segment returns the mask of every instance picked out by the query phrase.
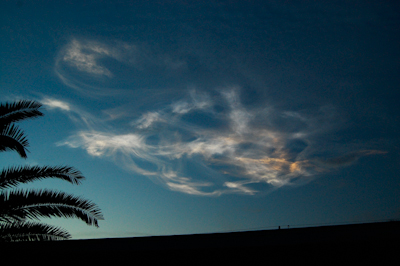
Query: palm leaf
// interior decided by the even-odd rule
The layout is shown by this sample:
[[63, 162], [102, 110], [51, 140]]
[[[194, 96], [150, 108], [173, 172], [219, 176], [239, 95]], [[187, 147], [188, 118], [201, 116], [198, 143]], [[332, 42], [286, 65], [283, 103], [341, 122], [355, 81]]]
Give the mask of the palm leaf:
[[[52, 167], [46, 166], [42, 167], [36, 166], [25, 166], [23, 167], [12, 167], [4, 169], [0, 172], [0, 241], [26, 241], [49, 240], [58, 240], [70, 238], [70, 234], [63, 229], [43, 224], [31, 222], [27, 222], [27, 219], [39, 219], [44, 217], [77, 218], [82, 220], [88, 224], [98, 227], [98, 221], [103, 219], [101, 211], [95, 204], [88, 200], [62, 192], [47, 190], [21, 190], [3, 191], [1, 189], [12, 188], [20, 184], [48, 178], [58, 178], [69, 182], [73, 184], [80, 184], [80, 180], [84, 179], [81, 172], [71, 167], [63, 166]], [[39, 109], [43, 105], [34, 101], [19, 101], [12, 103], [0, 104], [0, 151], [16, 150], [21, 157], [26, 158], [28, 143], [23, 131], [13, 124], [27, 118], [33, 118], [44, 115]]]
[[4, 169], [0, 173], [0, 189], [9, 188], [14, 187], [21, 183], [25, 183], [43, 179], [48, 178], [56, 178], [64, 180], [69, 182], [73, 184], [80, 184], [80, 180], [84, 179], [80, 171], [77, 170], [72, 167], [64, 166], [58, 166], [54, 167], [46, 166], [39, 167], [39, 166], [22, 166], [20, 167], [12, 167]]
[[24, 101], [19, 101], [11, 103], [0, 104], [0, 126], [4, 127], [5, 126], [14, 122], [17, 122], [24, 119], [30, 118], [34, 118], [39, 116], [43, 116], [43, 113], [39, 109], [43, 105], [35, 101], [23, 100]]
[[0, 221], [6, 222], [17, 221], [23, 221], [26, 219], [39, 219], [43, 217], [78, 218], [90, 225], [98, 226], [98, 220], [102, 220], [103, 218], [101, 211], [95, 204], [88, 200], [58, 191], [46, 190], [13, 190], [15, 191], [0, 192]]
[[13, 150], [17, 151], [19, 155], [23, 158], [27, 157], [26, 153], [27, 149], [25, 148], [29, 146], [29, 145], [27, 140], [24, 135], [24, 132], [14, 125], [7, 125], [4, 127], [0, 128], [0, 151], [4, 151]]
[[0, 242], [5, 242], [28, 241], [44, 241], [63, 240], [68, 240], [71, 236], [68, 232], [61, 228], [45, 224], [30, 222], [16, 222], [14, 223], [6, 223], [0, 224]]

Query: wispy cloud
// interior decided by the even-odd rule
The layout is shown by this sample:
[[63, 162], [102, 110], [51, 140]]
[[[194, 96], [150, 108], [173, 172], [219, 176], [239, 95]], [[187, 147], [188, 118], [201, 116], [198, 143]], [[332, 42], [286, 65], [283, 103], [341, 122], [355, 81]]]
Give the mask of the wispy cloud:
[[134, 125], [136, 124], [138, 129], [143, 129], [151, 127], [153, 123], [164, 121], [164, 120], [160, 115], [158, 112], [150, 112], [143, 114], [141, 118], [130, 124]]
[[[307, 183], [321, 173], [337, 166], [344, 166], [360, 157], [381, 152], [370, 150], [356, 151], [341, 157], [323, 160], [317, 156], [318, 144], [312, 139], [318, 134], [316, 122], [325, 119], [312, 117], [292, 111], [288, 112], [275, 110], [269, 106], [268, 111], [261, 109], [249, 109], [242, 106], [239, 95], [239, 90], [234, 88], [222, 91], [218, 99], [213, 99], [205, 93], [201, 94], [194, 91], [189, 92], [189, 98], [185, 100], [178, 100], [162, 109], [144, 112], [139, 118], [130, 124], [132, 128], [123, 133], [116, 133], [92, 129], [81, 131], [59, 144], [75, 148], [85, 149], [89, 155], [101, 158], [111, 158], [131, 171], [146, 176], [172, 190], [190, 194], [215, 196], [228, 193], [255, 194], [264, 191], [263, 185], [272, 188]], [[283, 119], [298, 120], [300, 126], [295, 129], [274, 126], [273, 117]], [[226, 127], [219, 127], [217, 123], [209, 124], [210, 120], [204, 121], [198, 118], [205, 114], [219, 121], [225, 121]], [[215, 111], [214, 102], [225, 105], [219, 112]], [[254, 122], [264, 119], [264, 125]]]
[[76, 124], [86, 128], [90, 128], [97, 127], [102, 123], [102, 119], [101, 119], [78, 107], [64, 100], [60, 100], [46, 96], [43, 96], [39, 101], [48, 109], [60, 110], [67, 114], [68, 117]]
[[190, 98], [191, 99], [186, 100], [182, 100], [175, 102], [171, 104], [172, 110], [173, 113], [184, 114], [188, 113], [194, 110], [205, 110], [211, 107], [213, 103], [209, 96], [207, 94], [198, 92], [194, 89], [189, 90]]
[[86, 72], [90, 74], [99, 75], [104, 75], [109, 77], [113, 76], [111, 72], [105, 67], [100, 65], [99, 60], [105, 57], [110, 56], [115, 58], [116, 54], [112, 52], [109, 48], [104, 45], [98, 43], [92, 42], [83, 43], [76, 40], [72, 40], [65, 50], [65, 54], [62, 58], [63, 61], [75, 67], [80, 71]]
[[59, 100], [49, 98], [45, 98], [40, 101], [40, 102], [47, 107], [51, 109], [58, 108], [65, 111], [70, 111], [71, 109], [70, 105], [66, 102]]
[[360, 151], [355, 151], [339, 156], [323, 160], [319, 159], [318, 163], [328, 168], [334, 168], [339, 167], [348, 166], [354, 163], [359, 159], [364, 156], [370, 155], [381, 154], [385, 154], [388, 152], [377, 150], [358, 150]]
[[[137, 74], [146, 71], [164, 71], [168, 73], [172, 73], [181, 70], [186, 69], [186, 62], [172, 55], [159, 53], [152, 50], [149, 45], [131, 43], [115, 40], [111, 41], [83, 39], [73, 38], [59, 53], [56, 59], [55, 68], [55, 72], [64, 83], [66, 85], [81, 92], [84, 92], [92, 96], [97, 95], [119, 94], [127, 91], [116, 87], [111, 83], [111, 80], [120, 79], [138, 78]], [[117, 68], [118, 71], [112, 70]]]
[[67, 142], [70, 146], [75, 147], [79, 147], [83, 146], [87, 151], [90, 155], [97, 156], [111, 155], [118, 151], [127, 154], [132, 154], [136, 156], [141, 157], [146, 149], [146, 146], [143, 141], [143, 138], [135, 134], [116, 135], [100, 133], [101, 132], [80, 132], [75, 140]]
[[223, 92], [223, 94], [228, 102], [231, 109], [229, 116], [233, 129], [236, 133], [244, 133], [249, 129], [248, 124], [251, 118], [251, 114], [242, 107], [240, 101], [238, 97], [237, 89], [233, 89], [228, 91]]

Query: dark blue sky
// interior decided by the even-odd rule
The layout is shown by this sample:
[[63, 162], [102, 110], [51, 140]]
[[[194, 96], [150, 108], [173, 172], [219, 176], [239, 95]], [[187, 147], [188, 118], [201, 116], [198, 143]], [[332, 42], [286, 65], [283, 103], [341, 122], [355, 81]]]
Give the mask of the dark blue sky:
[[399, 219], [400, 166], [399, 143], [400, 4], [395, 1], [196, 1], [3, 1], [0, 5], [0, 84], [3, 102], [19, 99], [34, 99], [45, 104], [45, 117], [23, 123], [31, 143], [30, 154], [25, 162], [12, 153], [0, 154], [4, 167], [11, 164], [70, 165], [80, 169], [87, 179], [82, 186], [72, 187], [56, 181], [40, 182], [29, 186], [57, 188], [90, 198], [103, 210], [105, 219], [97, 230], [73, 220], [51, 220], [70, 230], [74, 238], [124, 237], [144, 235], [164, 235], [261, 229], [290, 224], [294, 226]]

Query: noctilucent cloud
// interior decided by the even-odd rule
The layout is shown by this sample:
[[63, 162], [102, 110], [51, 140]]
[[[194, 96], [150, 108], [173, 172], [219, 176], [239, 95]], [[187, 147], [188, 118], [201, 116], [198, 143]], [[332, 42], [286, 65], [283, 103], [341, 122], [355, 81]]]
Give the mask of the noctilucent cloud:
[[0, 154], [2, 167], [13, 165], [70, 165], [80, 170], [87, 177], [81, 186], [74, 186], [55, 180], [32, 183], [25, 187], [51, 188], [70, 192], [92, 200], [102, 209], [105, 218], [96, 229], [72, 219], [43, 219], [48, 223], [59, 225], [70, 231], [74, 239], [208, 233], [334, 224], [394, 220], [400, 218], [399, 90], [400, 78], [400, 2], [394, 1], [129, 1], [3, 1], [0, 5], [0, 69], [1, 101], [36, 100], [43, 104], [44, 117], [21, 122], [30, 142], [28, 159], [24, 160], [11, 152]]

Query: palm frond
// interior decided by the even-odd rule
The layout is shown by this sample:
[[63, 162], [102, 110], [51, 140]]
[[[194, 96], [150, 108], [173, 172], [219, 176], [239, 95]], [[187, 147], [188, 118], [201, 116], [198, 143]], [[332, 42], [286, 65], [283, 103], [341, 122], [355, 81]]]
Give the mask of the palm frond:
[[72, 167], [64, 166], [58, 166], [54, 167], [48, 166], [23, 166], [19, 167], [11, 167], [3, 169], [0, 173], [0, 189], [11, 188], [16, 186], [21, 183], [26, 183], [38, 180], [49, 178], [56, 178], [67, 181], [73, 184], [80, 184], [80, 180], [82, 180], [85, 178], [80, 171]]
[[13, 191], [0, 192], [0, 221], [6, 222], [17, 221], [23, 221], [26, 219], [39, 219], [42, 217], [79, 218], [87, 224], [98, 227], [98, 220], [102, 220], [103, 218], [101, 211], [95, 204], [88, 200], [58, 191], [48, 190], [15, 190]]
[[[73, 184], [79, 184], [84, 177], [81, 172], [71, 167], [65, 166], [58, 166], [54, 167], [46, 166], [42, 167], [36, 166], [26, 166], [22, 167], [11, 167], [4, 169], [0, 173], [0, 242], [7, 241], [18, 241], [61, 240], [70, 238], [70, 234], [63, 229], [45, 224], [31, 222], [27, 222], [28, 219], [39, 219], [45, 217], [76, 218], [80, 219], [89, 225], [93, 225], [98, 227], [98, 220], [102, 220], [103, 216], [100, 209], [91, 201], [62, 192], [49, 190], [1, 190], [15, 187], [20, 184], [48, 178], [56, 178], [67, 181]], [[14, 124], [20, 120], [42, 116], [44, 114], [39, 110], [43, 105], [35, 101], [29, 101], [25, 100], [12, 103], [0, 104], [0, 152], [12, 150], [17, 151], [20, 156], [26, 158], [27, 148], [29, 144], [22, 130]]]
[[39, 116], [43, 116], [43, 113], [39, 109], [43, 105], [40, 103], [35, 101], [24, 100], [11, 103], [0, 104], [0, 126], [5, 126], [14, 122], [17, 122], [24, 119], [30, 118], [34, 118]]
[[0, 151], [4, 151], [13, 150], [17, 151], [19, 155], [23, 158], [27, 157], [26, 153], [27, 149], [25, 148], [29, 146], [29, 144], [25, 136], [24, 137], [24, 132], [17, 127], [19, 126], [11, 125], [7, 125], [4, 127], [0, 128]]
[[71, 238], [71, 235], [65, 230], [61, 228], [45, 224], [32, 222], [15, 222], [13, 223], [0, 223], [0, 242], [6, 242], [29, 241], [42, 241], [65, 240]]

